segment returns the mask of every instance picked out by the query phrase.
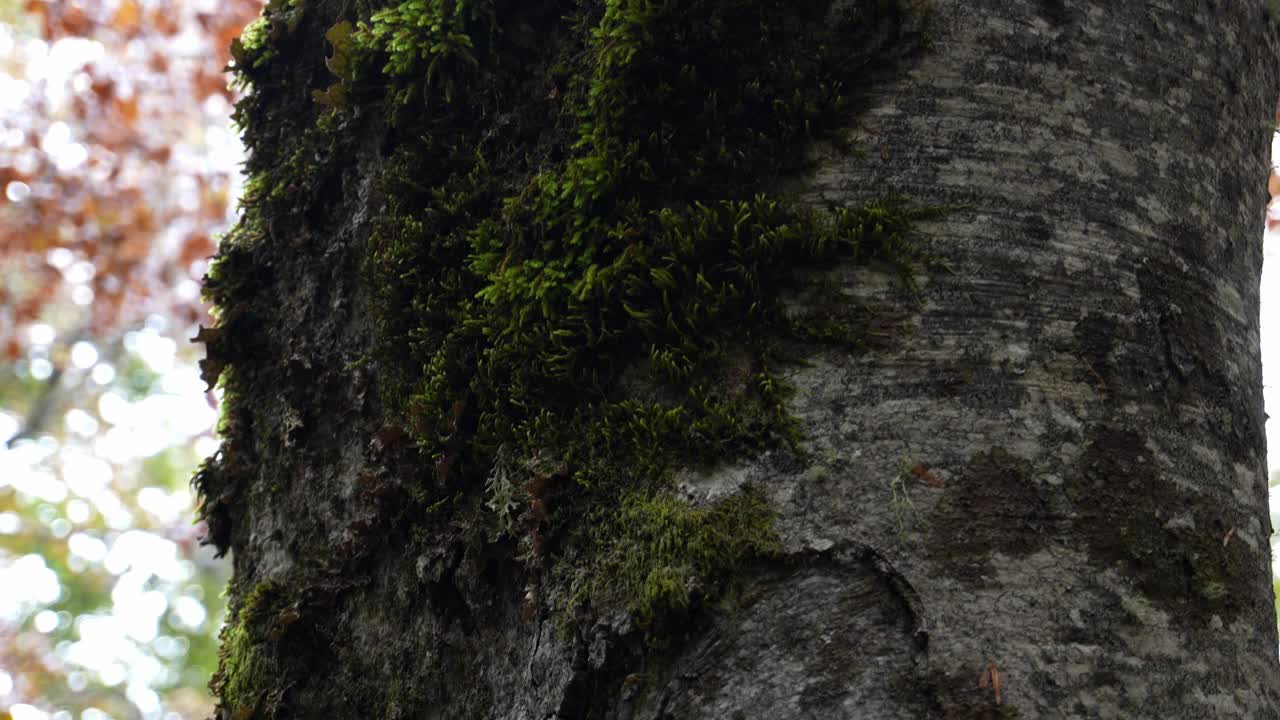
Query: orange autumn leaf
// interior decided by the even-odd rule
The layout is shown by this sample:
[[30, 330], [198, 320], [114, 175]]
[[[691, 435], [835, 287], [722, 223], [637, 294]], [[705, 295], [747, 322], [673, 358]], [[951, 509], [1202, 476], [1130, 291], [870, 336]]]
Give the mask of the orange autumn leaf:
[[110, 23], [118, 30], [127, 34], [131, 34], [137, 30], [141, 17], [141, 7], [137, 0], [122, 0]]
[[139, 116], [139, 98], [135, 95], [127, 99], [116, 97], [113, 104], [116, 112], [127, 122], [131, 124], [135, 123]]

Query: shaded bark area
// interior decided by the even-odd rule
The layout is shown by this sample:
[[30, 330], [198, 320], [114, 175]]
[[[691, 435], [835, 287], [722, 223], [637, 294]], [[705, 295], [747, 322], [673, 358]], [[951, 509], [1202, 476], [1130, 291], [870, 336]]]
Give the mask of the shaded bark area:
[[241, 115], [250, 128], [251, 172], [296, 165], [295, 180], [264, 191], [272, 213], [228, 243], [210, 291], [223, 307], [219, 328], [208, 335], [212, 372], [229, 365], [225, 450], [198, 478], [215, 541], [234, 555], [233, 623], [216, 687], [225, 717], [606, 718], [1274, 716], [1280, 694], [1271, 592], [1257, 321], [1260, 232], [1277, 56], [1275, 29], [1258, 2], [1134, 3], [1107, 9], [1086, 2], [938, 1], [929, 22], [930, 48], [875, 80], [867, 109], [849, 120], [852, 151], [817, 145], [811, 169], [783, 184], [815, 207], [848, 206], [892, 192], [953, 210], [921, 227], [929, 251], [947, 265], [915, 291], [866, 268], [839, 264], [810, 274], [788, 301], [794, 315], [895, 317], [868, 352], [810, 350], [809, 364], [786, 369], [805, 458], [780, 449], [678, 474], [680, 496], [703, 507], [752, 486], [777, 510], [781, 554], [755, 563], [716, 606], [695, 608], [655, 647], [626, 612], [581, 607], [560, 616], [527, 592], [535, 572], [510, 543], [494, 542], [420, 495], [434, 473], [379, 393], [388, 376], [407, 371], [367, 361], [377, 339], [375, 289], [361, 270], [371, 228], [388, 203], [379, 183], [397, 134], [372, 107], [327, 120], [310, 92], [331, 85], [324, 32], [353, 9], [321, 4], [276, 17], [274, 48]]

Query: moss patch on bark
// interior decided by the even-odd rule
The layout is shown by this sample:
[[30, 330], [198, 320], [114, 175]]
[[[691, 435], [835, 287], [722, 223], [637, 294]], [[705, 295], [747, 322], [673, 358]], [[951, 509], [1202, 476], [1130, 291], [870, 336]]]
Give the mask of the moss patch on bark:
[[[253, 300], [270, 268], [241, 267], [260, 243], [289, 243], [292, 223], [323, 224], [351, 164], [351, 146], [372, 133], [382, 138], [359, 171], [377, 174], [364, 271], [374, 294], [379, 341], [364, 362], [378, 373], [389, 424], [412, 439], [429, 471], [408, 494], [421, 506], [422, 538], [444, 521], [488, 542], [515, 544], [544, 606], [625, 609], [652, 632], [724, 592], [741, 566], [779, 550], [764, 494], [750, 488], [711, 507], [693, 507], [673, 495], [673, 472], [774, 449], [798, 454], [779, 367], [824, 344], [858, 349], [865, 334], [858, 321], [799, 315], [782, 300], [809, 270], [836, 262], [877, 264], [907, 282], [922, 260], [909, 241], [911, 222], [925, 212], [893, 199], [858, 207], [804, 207], [777, 190], [783, 178], [804, 169], [804, 147], [817, 139], [835, 143], [857, 109], [859, 91], [882, 66], [918, 46], [919, 10], [897, 1], [745, 0], [558, 2], [531, 0], [409, 0], [379, 8], [273, 0], [237, 50], [237, 69], [252, 91], [236, 112], [252, 154], [242, 221], [225, 241], [207, 290], [220, 308], [219, 327], [210, 332], [207, 377], [228, 389], [227, 449], [196, 478], [216, 544], [225, 549], [258, 451], [242, 397], [271, 380], [256, 374]], [[226, 678], [254, 662], [234, 630]], [[281, 58], [315, 57], [325, 61], [284, 68]]]
[[256, 717], [272, 715], [268, 707], [273, 701], [270, 697], [276, 689], [272, 681], [279, 671], [275, 656], [275, 638], [272, 627], [281, 598], [280, 590], [272, 584], [262, 582], [243, 598], [231, 621], [224, 626], [220, 634], [219, 667], [210, 683], [210, 689], [234, 718]]
[[[455, 497], [488, 485], [489, 520], [464, 503], [457, 513], [504, 528], [528, 526], [529, 515], [542, 529], [516, 537], [529, 557], [542, 554], [548, 534], [570, 545], [589, 546], [586, 579], [577, 567], [551, 569], [597, 606], [617, 600], [603, 591], [622, 568], [607, 559], [628, 541], [637, 508], [667, 502], [672, 470], [790, 445], [794, 436], [777, 367], [816, 343], [857, 344], [861, 330], [788, 314], [781, 298], [803, 268], [831, 262], [882, 262], [905, 277], [916, 258], [906, 237], [915, 212], [899, 202], [821, 210], [801, 206], [771, 191], [781, 177], [800, 169], [804, 144], [832, 136], [856, 106], [857, 81], [895, 37], [906, 15], [897, 4], [808, 2], [578, 3], [571, 11], [552, 3], [412, 2], [377, 13], [356, 30], [343, 58], [380, 68], [388, 89], [384, 106], [399, 137], [383, 178], [390, 206], [371, 236], [367, 268], [381, 294], [382, 364], [402, 370], [387, 381], [388, 399], [434, 466], [438, 493]], [[727, 568], [680, 541], [670, 551], [691, 553], [663, 566], [680, 568], [661, 589], [629, 595], [632, 609], [647, 621], [683, 604], [696, 584], [711, 589]], [[523, 481], [514, 495], [492, 480], [501, 455], [569, 479], [552, 509]], [[753, 524], [742, 547], [767, 548]], [[349, 92], [359, 94], [370, 73], [356, 70]], [[683, 518], [706, 520], [698, 509], [685, 508]]]

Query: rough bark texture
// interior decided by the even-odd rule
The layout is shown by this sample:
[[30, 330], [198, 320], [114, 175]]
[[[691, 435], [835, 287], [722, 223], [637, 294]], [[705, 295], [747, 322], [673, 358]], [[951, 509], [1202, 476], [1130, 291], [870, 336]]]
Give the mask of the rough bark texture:
[[[227, 244], [211, 293], [224, 305], [220, 329], [209, 332], [212, 371], [230, 365], [224, 454], [199, 477], [215, 542], [232, 551], [236, 566], [223, 669], [215, 683], [225, 717], [678, 718], [1280, 717], [1280, 677], [1270, 575], [1258, 321], [1261, 219], [1280, 46], [1261, 0], [1095, 3], [1070, 0], [937, 0], [927, 20], [928, 45], [876, 75], [842, 145], [815, 141], [810, 166], [782, 183], [784, 192], [817, 207], [853, 205], [891, 193], [951, 210], [916, 227], [935, 264], [914, 291], [867, 267], [836, 263], [808, 273], [786, 300], [791, 313], [840, 312], [830, 288], [862, 311], [899, 318], [869, 352], [813, 348], [806, 364], [783, 367], [803, 452], [778, 447], [675, 474], [679, 495], [696, 509], [753, 489], [776, 511], [776, 551], [760, 553], [715, 602], [693, 607], [655, 639], [623, 608], [553, 607], [551, 587], [528, 599], [540, 571], [512, 545], [435, 516], [417, 491], [427, 459], [420, 458], [379, 389], [394, 369], [362, 360], [378, 340], [376, 293], [363, 269], [370, 230], [387, 203], [377, 183], [397, 131], [358, 111], [327, 146], [301, 143], [321, 113], [309, 94], [332, 84], [323, 32], [355, 8], [275, 6], [278, 45], [245, 113], [257, 172], [301, 159], [306, 175], [276, 191], [257, 237]], [[566, 542], [556, 563], [589, 565], [588, 544]]]

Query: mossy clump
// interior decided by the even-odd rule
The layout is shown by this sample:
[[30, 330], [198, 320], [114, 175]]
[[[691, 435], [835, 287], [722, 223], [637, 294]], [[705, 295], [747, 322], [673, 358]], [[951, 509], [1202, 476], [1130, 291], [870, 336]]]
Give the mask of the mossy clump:
[[240, 37], [233, 40], [230, 49], [236, 73], [233, 83], [242, 88], [249, 88], [254, 77], [280, 55], [275, 43], [283, 35], [296, 31], [306, 9], [305, 0], [268, 0], [264, 6], [263, 13], [245, 26]]
[[[354, 36], [356, 46], [370, 52], [379, 53], [386, 58], [380, 72], [388, 78], [420, 80], [426, 92], [438, 89], [446, 101], [451, 100], [457, 83], [465, 73], [478, 66], [475, 38], [488, 38], [496, 28], [495, 5], [494, 0], [406, 0], [373, 14], [369, 23], [361, 23]], [[416, 88], [405, 82], [397, 101], [407, 102]]]
[[[630, 532], [659, 533], [670, 549], [632, 585], [645, 601], [631, 609], [649, 618], [688, 601], [688, 586], [703, 585], [711, 595], [728, 569], [766, 547], [764, 521], [743, 526], [720, 521], [727, 510], [689, 508], [668, 495], [672, 471], [793, 444], [796, 435], [777, 368], [816, 343], [857, 344], [861, 328], [791, 314], [781, 299], [802, 270], [837, 262], [883, 263], [905, 276], [919, 259], [908, 239], [912, 220], [922, 214], [897, 201], [817, 210], [773, 192], [780, 177], [801, 168], [804, 144], [833, 135], [855, 108], [858, 75], [904, 36], [909, 13], [892, 3], [760, 0], [579, 3], [567, 14], [562, 4], [411, 0], [375, 14], [354, 36], [364, 64], [381, 69], [391, 88], [385, 100], [397, 138], [383, 181], [388, 204], [371, 237], [366, 267], [379, 294], [382, 366], [387, 399], [434, 466], [439, 494], [483, 496], [500, 450], [517, 459], [554, 456], [575, 489], [560, 496], [549, 524], [568, 544], [583, 543], [608, 557]], [[611, 572], [640, 573], [643, 568], [605, 561], [586, 585], [591, 602], [608, 603]], [[405, 78], [418, 78], [421, 93], [405, 95]], [[510, 528], [510, 501], [494, 524]], [[755, 495], [731, 501], [757, 507], [763, 501]]]
[[630, 609], [642, 626], [651, 627], [677, 617], [703, 599], [718, 597], [733, 582], [737, 573], [751, 560], [780, 553], [781, 546], [773, 530], [774, 513], [758, 490], [749, 488], [711, 506], [695, 508], [669, 492], [646, 493], [632, 492], [623, 493], [614, 517], [595, 526], [599, 547], [585, 595]]
[[279, 637], [272, 637], [276, 617], [281, 605], [282, 596], [278, 587], [271, 583], [260, 583], [242, 600], [233, 620], [226, 625], [220, 633], [219, 666], [210, 683], [210, 689], [228, 712], [231, 718], [254, 718], [274, 688], [273, 680], [278, 671], [274, 646]]
[[[272, 231], [295, 226], [292, 221], [319, 207], [332, 207], [342, 166], [336, 159], [346, 159], [346, 155], [336, 151], [339, 133], [339, 116], [312, 102], [315, 93], [308, 90], [306, 81], [298, 75], [306, 69], [274, 62], [276, 57], [306, 54], [323, 41], [307, 37], [309, 7], [306, 0], [267, 0], [260, 17], [251, 22], [232, 46], [232, 84], [250, 91], [238, 101], [232, 117], [249, 152], [246, 183], [239, 203], [241, 219], [222, 240], [221, 245], [250, 245], [271, 235]], [[350, 77], [345, 54], [335, 50], [336, 55], [325, 62], [330, 71]], [[348, 34], [335, 33], [325, 36], [343, 49], [349, 47], [349, 23], [344, 24]], [[323, 77], [327, 70], [323, 67], [313, 74]]]
[[271, 26], [265, 17], [260, 16], [246, 25], [240, 37], [233, 40], [231, 48], [232, 57], [239, 68], [251, 70], [260, 68], [276, 56], [276, 52], [271, 48], [269, 43]]

